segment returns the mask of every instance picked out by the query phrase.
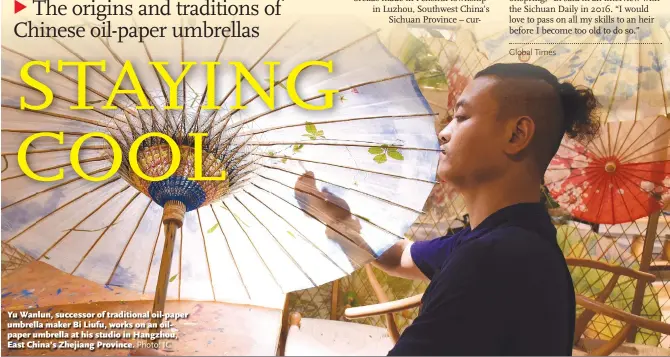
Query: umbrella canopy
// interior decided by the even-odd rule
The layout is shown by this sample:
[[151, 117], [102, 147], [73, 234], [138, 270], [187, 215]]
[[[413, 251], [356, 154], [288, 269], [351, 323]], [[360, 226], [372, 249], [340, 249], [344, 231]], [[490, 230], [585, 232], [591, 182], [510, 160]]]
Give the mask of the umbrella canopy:
[[573, 140], [567, 140], [563, 143], [548, 169], [545, 182], [551, 193], [561, 206], [571, 211], [574, 216], [585, 221], [612, 224], [634, 221], [662, 208], [662, 202], [667, 202], [670, 198], [670, 160], [666, 160], [670, 151], [670, 119], [662, 115], [654, 119], [606, 123], [600, 138], [585, 146]]
[[[416, 218], [434, 184], [438, 144], [433, 128], [433, 114], [418, 90], [412, 74], [380, 44], [374, 31], [355, 22], [339, 21], [336, 27], [324, 20], [265, 25], [263, 35], [255, 39], [145, 39], [145, 43], [38, 39], [27, 46], [15, 41], [3, 44], [2, 213], [2, 240], [63, 271], [101, 283], [152, 294], [160, 276], [168, 281], [168, 298], [228, 301], [281, 306], [285, 292], [316, 286], [340, 278], [377, 257], [398, 240]], [[70, 147], [83, 134], [103, 131], [117, 140], [123, 153], [118, 174], [98, 182], [81, 179], [70, 163]], [[252, 80], [243, 77], [242, 87], [236, 90], [236, 66], [220, 66], [215, 74], [216, 87], [207, 86], [207, 67], [193, 66], [176, 92], [181, 110], [163, 110], [171, 92], [148, 62], [163, 60], [173, 79], [183, 70], [180, 61], [239, 61], [249, 70], [263, 91], [274, 90], [274, 108], [246, 84]], [[44, 96], [21, 80], [20, 69], [31, 58], [52, 59], [50, 74], [33, 68], [31, 74], [54, 90], [54, 103], [40, 112], [20, 110], [18, 98], [24, 95], [29, 103], [40, 103]], [[99, 109], [107, 100], [129, 58], [154, 110], [135, 110], [139, 97], [125, 94], [114, 97], [115, 111]], [[68, 109], [76, 102], [77, 69], [56, 71], [56, 59], [106, 61], [106, 70], [90, 69], [87, 76], [87, 103], [97, 109], [76, 111]], [[110, 145], [98, 137], [87, 140], [78, 155], [84, 171], [98, 177], [110, 169]], [[147, 175], [157, 176], [166, 172], [176, 150], [183, 157], [173, 176], [163, 181], [149, 182], [132, 169], [128, 153], [133, 142], [147, 132], [160, 132], [177, 144], [174, 151], [163, 139], [149, 138], [138, 149], [138, 164]], [[17, 165], [17, 153], [23, 140], [37, 131], [64, 132], [64, 145], [51, 138], [36, 139], [28, 148], [27, 161], [34, 172], [48, 177], [63, 169], [64, 179], [41, 183], [26, 176]], [[307, 104], [322, 105], [328, 100], [323, 90], [336, 89], [331, 110], [304, 110], [289, 95], [291, 69], [306, 61], [332, 61], [332, 70], [313, 66], [300, 73], [296, 91]], [[226, 181], [188, 181], [195, 170], [195, 143], [188, 133], [208, 132], [202, 145], [205, 176], [227, 175]], [[349, 224], [318, 210], [313, 197], [345, 210]], [[314, 174], [306, 187], [295, 192], [295, 183], [306, 171]], [[169, 274], [158, 273], [162, 258], [172, 261]], [[211, 94], [220, 110], [208, 109]], [[273, 74], [266, 62], [280, 62]]]

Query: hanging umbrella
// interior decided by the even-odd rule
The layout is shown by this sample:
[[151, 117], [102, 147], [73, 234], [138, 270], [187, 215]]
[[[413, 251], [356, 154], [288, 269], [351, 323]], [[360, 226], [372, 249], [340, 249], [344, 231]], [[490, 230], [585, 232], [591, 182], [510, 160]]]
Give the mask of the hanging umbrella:
[[574, 216], [585, 221], [609, 224], [628, 222], [646, 216], [651, 212], [658, 211], [670, 197], [670, 160], [666, 160], [670, 150], [670, 119], [662, 115], [654, 119], [606, 123], [600, 138], [586, 145], [572, 140], [564, 141], [548, 169], [545, 179], [546, 185], [559, 204], [572, 212]]
[[[71, 274], [101, 283], [156, 295], [154, 310], [160, 310], [165, 298], [224, 301], [281, 307], [286, 292], [317, 286], [339, 278], [370, 262], [399, 240], [417, 216], [434, 184], [438, 147], [431, 110], [416, 87], [412, 73], [384, 50], [374, 31], [355, 22], [322, 20], [266, 24], [259, 38], [180, 39], [162, 38], [117, 43], [94, 39], [9, 41], [2, 45], [2, 118], [2, 240], [38, 259]], [[92, 132], [107, 132], [119, 143], [123, 155], [118, 173], [99, 183], [82, 179], [74, 170], [68, 157], [75, 139]], [[243, 79], [239, 95], [245, 110], [233, 109], [237, 99], [234, 66], [217, 67], [215, 88], [206, 86], [206, 66], [194, 66], [176, 91], [181, 110], [163, 110], [171, 95], [148, 61], [164, 61], [173, 79], [182, 71], [179, 61], [241, 61], [266, 92], [274, 87], [275, 102], [273, 110]], [[115, 97], [116, 112], [99, 108], [106, 103], [127, 58], [132, 63], [153, 110], [135, 110], [139, 96], [125, 94]], [[24, 95], [28, 103], [40, 103], [44, 97], [20, 79], [21, 65], [34, 59], [52, 59], [50, 74], [34, 67], [30, 74], [54, 90], [54, 104], [41, 111], [20, 110], [19, 98]], [[331, 110], [313, 111], [298, 107], [287, 94], [289, 71], [301, 62], [333, 60], [332, 72], [316, 66], [299, 73], [298, 94], [310, 105], [324, 104], [323, 89], [337, 89]], [[113, 154], [107, 141], [95, 137], [86, 141], [79, 154], [82, 170], [96, 177], [108, 172]], [[106, 61], [106, 71], [91, 67], [87, 73], [86, 102], [97, 109], [75, 111], [77, 69], [57, 70], [56, 60]], [[41, 183], [26, 176], [18, 167], [16, 154], [23, 140], [35, 132], [64, 132], [64, 145], [51, 138], [39, 138], [28, 147], [27, 163], [36, 174], [50, 177], [63, 169], [64, 179]], [[137, 138], [149, 132], [160, 132], [177, 144], [171, 149], [165, 139], [149, 138], [138, 147], [138, 166], [149, 176], [165, 174], [176, 151], [182, 158], [173, 175], [162, 181], [150, 182], [131, 169], [128, 152]], [[225, 170], [226, 181], [189, 181], [195, 169], [195, 142], [187, 133], [208, 132], [202, 143], [204, 176], [220, 177]], [[351, 226], [323, 216], [307, 196], [315, 196], [347, 211]], [[296, 191], [294, 185], [305, 172], [312, 172], [312, 184]], [[220, 110], [206, 109], [212, 93]], [[274, 73], [275, 86], [267, 62], [280, 62]], [[125, 81], [120, 88], [127, 89], [132, 85]]]

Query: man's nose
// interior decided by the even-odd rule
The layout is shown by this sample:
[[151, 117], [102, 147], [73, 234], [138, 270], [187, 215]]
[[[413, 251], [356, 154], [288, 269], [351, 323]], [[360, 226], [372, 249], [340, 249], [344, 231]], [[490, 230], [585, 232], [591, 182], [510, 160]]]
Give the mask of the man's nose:
[[451, 130], [449, 130], [450, 125], [447, 125], [446, 127], [442, 129], [438, 135], [438, 138], [440, 142], [440, 144], [444, 144], [449, 142], [451, 138]]

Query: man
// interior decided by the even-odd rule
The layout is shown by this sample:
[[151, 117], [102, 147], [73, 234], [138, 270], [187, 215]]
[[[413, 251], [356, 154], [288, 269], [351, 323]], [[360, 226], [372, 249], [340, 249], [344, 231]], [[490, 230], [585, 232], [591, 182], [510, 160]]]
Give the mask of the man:
[[556, 243], [556, 231], [541, 200], [541, 188], [544, 174], [564, 135], [580, 139], [592, 139], [599, 129], [594, 113], [598, 103], [590, 90], [574, 88], [571, 84], [561, 83], [547, 69], [527, 64], [496, 64], [478, 73], [461, 95], [456, 105], [453, 120], [439, 134], [442, 149], [437, 174], [441, 180], [453, 186], [463, 195], [471, 225], [454, 235], [421, 242], [401, 241], [372, 263], [392, 275], [413, 279], [427, 279], [431, 281], [424, 294], [420, 314], [403, 333], [390, 355], [571, 355], [575, 318], [575, 297], [571, 278], [561, 251]]

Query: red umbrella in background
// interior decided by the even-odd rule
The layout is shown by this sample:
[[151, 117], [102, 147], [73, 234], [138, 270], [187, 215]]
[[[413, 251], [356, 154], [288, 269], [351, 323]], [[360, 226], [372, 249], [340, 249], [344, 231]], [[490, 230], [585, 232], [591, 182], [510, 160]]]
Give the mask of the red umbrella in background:
[[569, 210], [574, 217], [589, 222], [607, 224], [630, 222], [649, 215], [665, 206], [670, 200], [670, 119], [664, 116], [636, 121], [608, 122], [603, 125], [600, 136], [585, 146], [574, 140], [565, 139], [549, 167], [545, 179], [546, 184], [552, 195], [561, 206]]

